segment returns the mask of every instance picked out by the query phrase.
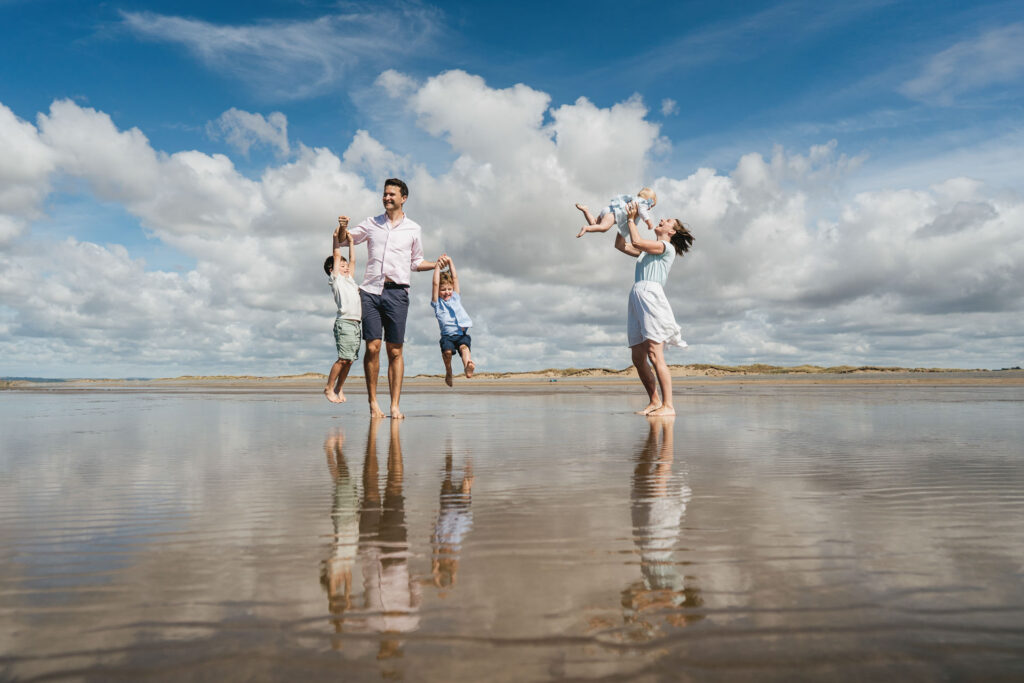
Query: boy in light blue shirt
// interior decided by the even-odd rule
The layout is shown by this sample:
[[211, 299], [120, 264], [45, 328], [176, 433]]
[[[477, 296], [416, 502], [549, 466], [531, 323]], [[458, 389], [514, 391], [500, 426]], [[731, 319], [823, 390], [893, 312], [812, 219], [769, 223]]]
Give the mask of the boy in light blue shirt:
[[[472, 378], [476, 366], [470, 358], [471, 339], [468, 331], [473, 323], [462, 305], [458, 278], [454, 264], [450, 257], [442, 256], [435, 264], [433, 276], [431, 305], [439, 324], [441, 336], [439, 342], [446, 371], [445, 382], [449, 387], [453, 385], [452, 357], [457, 350], [464, 365], [466, 378]], [[441, 272], [443, 267], [447, 267], [447, 271]]]

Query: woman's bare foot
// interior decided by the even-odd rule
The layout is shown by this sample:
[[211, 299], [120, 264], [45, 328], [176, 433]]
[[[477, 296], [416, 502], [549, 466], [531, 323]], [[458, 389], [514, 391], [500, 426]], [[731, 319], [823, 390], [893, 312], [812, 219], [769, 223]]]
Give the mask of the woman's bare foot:
[[650, 417], [675, 416], [674, 406], [668, 405], [663, 405], [663, 406], [647, 414]]
[[475, 370], [475, 364], [473, 361], [469, 361], [465, 367], [465, 374], [466, 378], [472, 378]]
[[391, 405], [391, 411], [390, 418], [393, 420], [400, 420], [405, 418], [404, 413], [403, 415], [397, 405]]
[[447, 386], [452, 387], [453, 385], [453, 372], [450, 366], [446, 368], [445, 381]]
[[654, 411], [662, 407], [662, 403], [659, 401], [651, 401], [645, 408], [641, 410], [636, 412], [635, 414], [648, 415]]
[[325, 396], [327, 400], [333, 403], [339, 403], [344, 402], [344, 398], [339, 399], [338, 394], [333, 391], [330, 387], [325, 387], [324, 392]]

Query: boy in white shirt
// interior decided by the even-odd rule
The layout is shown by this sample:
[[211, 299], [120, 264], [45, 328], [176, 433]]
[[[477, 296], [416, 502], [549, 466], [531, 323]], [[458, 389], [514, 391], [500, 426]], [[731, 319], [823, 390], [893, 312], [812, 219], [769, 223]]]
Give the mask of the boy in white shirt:
[[342, 244], [339, 234], [347, 228], [348, 218], [341, 215], [338, 226], [333, 233], [332, 246], [332, 254], [324, 261], [324, 269], [330, 283], [337, 306], [337, 313], [334, 329], [338, 358], [330, 370], [324, 392], [327, 399], [334, 403], [342, 403], [346, 401], [342, 387], [348, 375], [352, 364], [358, 357], [361, 333], [361, 302], [358, 286], [352, 276], [355, 268], [355, 261], [352, 236], [347, 234], [348, 252], [348, 261], [341, 254]]

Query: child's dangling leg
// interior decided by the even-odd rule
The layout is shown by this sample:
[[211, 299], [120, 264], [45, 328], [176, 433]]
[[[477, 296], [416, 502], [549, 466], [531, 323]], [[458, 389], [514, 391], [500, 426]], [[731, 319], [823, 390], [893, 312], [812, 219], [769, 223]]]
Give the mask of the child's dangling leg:
[[596, 220], [586, 205], [578, 203], [574, 206], [583, 213], [588, 225], [583, 226], [578, 233], [576, 237], [581, 237], [588, 232], [605, 232], [612, 227], [615, 221], [614, 214], [609, 212], [602, 215], [600, 221]]
[[339, 387], [338, 381], [345, 363], [342, 359], [338, 359], [332, 366], [330, 370], [324, 392], [327, 399], [333, 403], [340, 403], [346, 400], [338, 396], [338, 391]]
[[465, 371], [465, 375], [467, 379], [472, 378], [475, 370], [475, 365], [470, 356], [470, 347], [464, 344], [459, 347], [460, 355], [464, 365]]
[[447, 349], [442, 351], [442, 355], [446, 371], [445, 378], [445, 382], [449, 387], [453, 387], [453, 373], [451, 364], [453, 352]]

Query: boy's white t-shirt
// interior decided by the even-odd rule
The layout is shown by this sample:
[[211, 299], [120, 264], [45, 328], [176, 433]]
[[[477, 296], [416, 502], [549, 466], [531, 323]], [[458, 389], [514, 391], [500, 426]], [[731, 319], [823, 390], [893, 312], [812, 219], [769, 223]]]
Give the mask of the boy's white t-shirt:
[[352, 276], [337, 276], [329, 275], [328, 279], [332, 289], [338, 310], [337, 317], [341, 319], [361, 321], [361, 301], [358, 286]]

